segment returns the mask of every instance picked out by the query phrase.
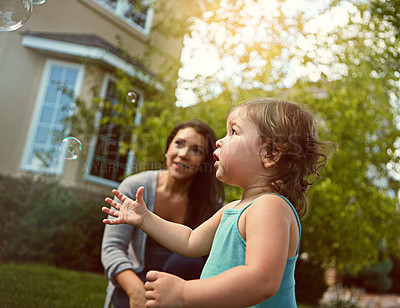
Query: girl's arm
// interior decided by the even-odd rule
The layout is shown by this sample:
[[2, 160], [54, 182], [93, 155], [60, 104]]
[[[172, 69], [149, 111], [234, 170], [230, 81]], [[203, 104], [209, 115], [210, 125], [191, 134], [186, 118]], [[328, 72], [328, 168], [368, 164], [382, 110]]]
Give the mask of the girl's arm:
[[244, 265], [235, 267], [217, 276], [200, 280], [185, 281], [169, 274], [154, 271], [150, 271], [147, 275], [148, 282], [145, 283], [147, 303], [147, 307], [170, 307], [169, 305], [176, 307], [246, 307], [258, 304], [273, 296], [279, 288], [283, 275], [288, 255], [290, 238], [290, 229], [293, 224], [293, 214], [288, 206], [281, 198], [272, 195], [259, 197], [244, 213], [246, 248], [246, 259]]
[[194, 230], [184, 225], [167, 221], [148, 210], [143, 199], [143, 192], [144, 188], [140, 187], [137, 191], [135, 201], [127, 197], [118, 191], [114, 189], [113, 194], [123, 203], [121, 204], [107, 197], [106, 202], [118, 210], [118, 212], [103, 206], [102, 211], [116, 218], [114, 219], [104, 219], [103, 222], [110, 225], [121, 224], [130, 224], [140, 228], [155, 240], [168, 249], [184, 256], [195, 257], [206, 255], [210, 250], [214, 235], [218, 226], [223, 209], [221, 209], [208, 220]]

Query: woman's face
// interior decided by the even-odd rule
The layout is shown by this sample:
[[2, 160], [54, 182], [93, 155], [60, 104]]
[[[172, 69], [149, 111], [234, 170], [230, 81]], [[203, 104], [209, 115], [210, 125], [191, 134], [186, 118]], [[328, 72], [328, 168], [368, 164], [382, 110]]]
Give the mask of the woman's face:
[[206, 137], [198, 133], [197, 133], [195, 129], [191, 127], [187, 127], [179, 130], [171, 142], [166, 154], [166, 162], [168, 171], [170, 175], [177, 179], [187, 179], [193, 177], [199, 169], [201, 164], [204, 160], [206, 155]]

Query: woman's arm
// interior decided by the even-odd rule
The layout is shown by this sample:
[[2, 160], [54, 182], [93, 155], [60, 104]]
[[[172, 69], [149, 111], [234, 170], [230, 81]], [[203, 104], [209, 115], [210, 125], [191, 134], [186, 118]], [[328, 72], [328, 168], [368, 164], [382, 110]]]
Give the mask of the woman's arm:
[[113, 194], [123, 203], [121, 204], [107, 197], [105, 201], [113, 207], [117, 209], [117, 212], [104, 206], [101, 210], [116, 219], [104, 219], [103, 222], [110, 225], [121, 224], [130, 224], [140, 228], [155, 240], [168, 249], [184, 256], [195, 257], [206, 255], [210, 251], [214, 235], [218, 226], [224, 208], [221, 209], [208, 220], [194, 230], [184, 225], [167, 221], [148, 210], [143, 199], [143, 192], [144, 188], [140, 187], [137, 191], [136, 196], [136, 201], [133, 200], [116, 190], [113, 190]]
[[153, 271], [147, 273], [146, 291], [147, 307], [167, 307], [171, 304], [175, 307], [246, 307], [255, 305], [264, 301], [273, 296], [279, 288], [283, 275], [287, 259], [290, 236], [290, 226], [293, 220], [293, 214], [286, 204], [278, 197], [265, 196], [258, 199], [244, 213], [245, 224], [246, 254], [245, 264], [233, 268], [213, 277], [200, 280], [185, 281], [169, 274]]
[[141, 279], [137, 276], [133, 270], [125, 270], [116, 275], [114, 279], [119, 285], [127, 294], [129, 298], [129, 302], [130, 308], [144, 308], [146, 304], [145, 291], [144, 285]]

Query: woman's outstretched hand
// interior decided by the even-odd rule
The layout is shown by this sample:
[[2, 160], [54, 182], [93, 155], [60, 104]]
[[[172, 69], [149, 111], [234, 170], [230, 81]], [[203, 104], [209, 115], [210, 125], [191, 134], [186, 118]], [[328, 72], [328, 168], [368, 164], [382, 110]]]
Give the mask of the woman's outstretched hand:
[[102, 207], [102, 211], [107, 214], [116, 218], [112, 219], [104, 219], [103, 222], [110, 225], [125, 224], [129, 224], [140, 227], [143, 223], [148, 210], [145, 203], [143, 199], [143, 193], [144, 187], [142, 186], [137, 189], [136, 195], [136, 201], [129, 198], [114, 188], [112, 192], [122, 203], [122, 204], [108, 197], [104, 200], [118, 211], [116, 211], [107, 207]]

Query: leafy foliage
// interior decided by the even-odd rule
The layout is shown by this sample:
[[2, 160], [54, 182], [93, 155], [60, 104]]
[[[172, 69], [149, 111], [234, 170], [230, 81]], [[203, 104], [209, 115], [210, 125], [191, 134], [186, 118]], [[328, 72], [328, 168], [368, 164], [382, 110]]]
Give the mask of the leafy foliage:
[[[388, 243], [389, 249], [397, 250], [400, 223], [398, 201], [394, 194], [399, 188], [399, 183], [392, 178], [388, 164], [398, 164], [398, 157], [394, 156], [398, 130], [396, 126], [398, 88], [395, 84], [396, 74], [381, 66], [387, 56], [383, 47], [397, 46], [399, 42], [391, 40], [390, 36], [375, 35], [376, 20], [369, 18], [369, 11], [364, 7], [359, 7], [360, 18], [353, 17], [348, 29], [339, 29], [335, 34], [337, 46], [328, 48], [339, 50], [335, 58], [347, 68], [344, 74], [338, 80], [330, 80], [324, 76], [317, 82], [298, 81], [289, 97], [297, 101], [307, 103], [319, 117], [321, 125], [321, 137], [335, 141], [339, 144], [339, 151], [331, 161], [323, 174], [323, 179], [310, 190], [309, 195], [312, 206], [305, 222], [303, 247], [313, 257], [333, 263], [341, 269], [356, 271], [362, 266], [376, 261], [378, 257], [378, 245], [383, 240]], [[319, 96], [320, 92], [314, 89], [323, 90], [324, 97]]]
[[371, 3], [372, 5], [371, 10], [372, 14], [376, 15], [380, 19], [389, 22], [397, 32], [397, 39], [400, 34], [400, 0], [376, 0]]

